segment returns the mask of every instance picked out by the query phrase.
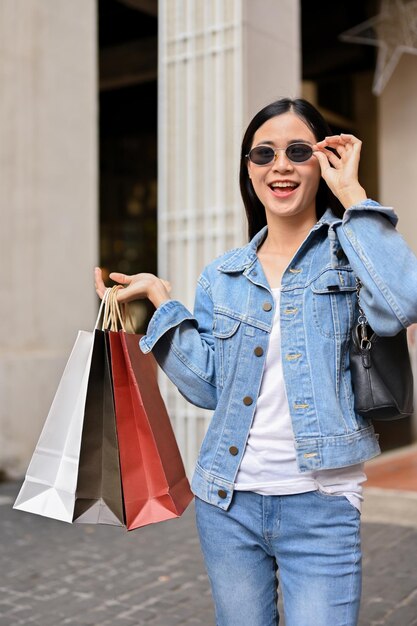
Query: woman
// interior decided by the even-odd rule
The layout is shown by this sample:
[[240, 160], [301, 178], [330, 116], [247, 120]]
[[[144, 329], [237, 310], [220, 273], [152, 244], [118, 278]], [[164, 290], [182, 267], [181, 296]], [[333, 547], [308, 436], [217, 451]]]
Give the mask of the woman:
[[[192, 484], [196, 499], [197, 526], [213, 593], [218, 626], [267, 626], [278, 623], [276, 569], [280, 574], [286, 626], [352, 626], [357, 623], [361, 584], [360, 514], [363, 463], [380, 452], [373, 426], [354, 412], [348, 350], [350, 331], [357, 317], [355, 275], [362, 279], [361, 304], [373, 329], [381, 335], [392, 335], [417, 320], [417, 260], [395, 229], [397, 218], [392, 210], [369, 200], [357, 177], [362, 142], [352, 135], [332, 135], [320, 114], [307, 101], [282, 99], [262, 109], [252, 120], [242, 142], [240, 185], [249, 223], [250, 243], [225, 254], [207, 266], [198, 280], [194, 316], [180, 302], [170, 299], [169, 284], [150, 274], [110, 276], [126, 288], [118, 293], [121, 301], [148, 297], [157, 308], [140, 347], [145, 352], [152, 350], [162, 368], [190, 402], [215, 411], [200, 452]], [[95, 276], [97, 293], [102, 296], [105, 288], [98, 268]]]

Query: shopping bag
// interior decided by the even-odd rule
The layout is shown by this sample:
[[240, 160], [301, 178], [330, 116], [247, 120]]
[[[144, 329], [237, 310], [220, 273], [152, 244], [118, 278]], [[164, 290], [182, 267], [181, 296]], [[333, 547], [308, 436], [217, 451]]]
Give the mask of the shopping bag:
[[152, 354], [144, 355], [138, 347], [140, 336], [123, 332], [108, 332], [111, 357], [111, 362], [121, 469], [127, 530], [181, 516], [193, 497], [168, 415], [157, 384], [156, 363]]
[[[81, 439], [87, 390], [94, 343], [94, 332], [79, 331], [78, 335], [63, 374], [30, 463], [23, 483], [13, 508], [72, 523], [74, 509]], [[97, 328], [106, 301], [103, 300], [96, 323]]]
[[74, 522], [81, 523], [106, 524], [124, 526], [124, 517], [118, 443], [117, 438], [109, 355], [105, 340], [105, 333], [101, 330], [95, 329], [94, 345], [86, 399], [84, 420], [82, 433], [74, 514]]

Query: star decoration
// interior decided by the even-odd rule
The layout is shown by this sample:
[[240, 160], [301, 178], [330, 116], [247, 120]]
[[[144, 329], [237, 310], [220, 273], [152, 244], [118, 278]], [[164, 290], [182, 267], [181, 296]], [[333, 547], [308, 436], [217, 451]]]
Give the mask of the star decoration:
[[372, 91], [376, 95], [380, 95], [395, 69], [403, 53], [417, 55], [417, 0], [382, 0], [380, 14], [346, 31], [340, 35], [340, 39], [345, 42], [371, 45], [379, 47]]

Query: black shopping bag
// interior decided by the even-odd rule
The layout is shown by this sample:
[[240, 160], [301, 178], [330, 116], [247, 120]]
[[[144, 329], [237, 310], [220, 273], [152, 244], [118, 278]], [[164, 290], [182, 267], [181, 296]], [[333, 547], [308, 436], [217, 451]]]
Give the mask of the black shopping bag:
[[73, 522], [80, 523], [106, 524], [124, 526], [124, 513], [120, 467], [110, 363], [110, 354], [107, 344], [105, 331], [95, 329], [93, 352], [87, 394], [81, 444], [74, 516]]

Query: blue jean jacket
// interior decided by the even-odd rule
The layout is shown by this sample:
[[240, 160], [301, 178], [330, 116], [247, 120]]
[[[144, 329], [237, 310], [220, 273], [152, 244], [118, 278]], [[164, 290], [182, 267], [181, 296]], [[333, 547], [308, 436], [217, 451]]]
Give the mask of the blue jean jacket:
[[[348, 209], [341, 220], [328, 210], [312, 229], [295, 254], [282, 277], [280, 304], [281, 343], [284, 376], [295, 441], [298, 467], [301, 472], [342, 467], [362, 462], [377, 455], [380, 451], [372, 423], [355, 413], [349, 364], [349, 341], [351, 329], [358, 316], [355, 285], [355, 275], [362, 280], [361, 304], [374, 331], [380, 335], [393, 335], [417, 320], [417, 259], [395, 228], [397, 217], [392, 209], [369, 200]], [[156, 310], [140, 343], [143, 353], [152, 350], [159, 364], [187, 400], [200, 407], [215, 411], [201, 448], [192, 483], [193, 492], [202, 499], [226, 510], [231, 501], [235, 479], [243, 454], [256, 407], [274, 314], [274, 298], [257, 256], [257, 249], [266, 236], [266, 226], [245, 246], [228, 252], [207, 266], [198, 279], [194, 315], [177, 300], [167, 301]]]

